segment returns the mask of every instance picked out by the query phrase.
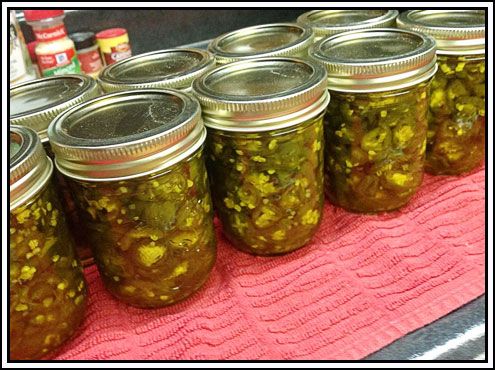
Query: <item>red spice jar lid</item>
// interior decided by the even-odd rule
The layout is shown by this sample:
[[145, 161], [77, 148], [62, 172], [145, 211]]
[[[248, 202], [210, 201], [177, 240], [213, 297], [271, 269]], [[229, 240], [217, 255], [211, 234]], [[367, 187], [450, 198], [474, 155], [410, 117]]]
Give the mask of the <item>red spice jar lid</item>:
[[37, 21], [45, 19], [53, 18], [64, 15], [64, 10], [24, 10], [24, 16], [26, 21]]
[[127, 30], [123, 28], [110, 28], [112, 29], [108, 29], [98, 32], [96, 35], [97, 38], [100, 39], [114, 38], [115, 37], [121, 36], [127, 33]]

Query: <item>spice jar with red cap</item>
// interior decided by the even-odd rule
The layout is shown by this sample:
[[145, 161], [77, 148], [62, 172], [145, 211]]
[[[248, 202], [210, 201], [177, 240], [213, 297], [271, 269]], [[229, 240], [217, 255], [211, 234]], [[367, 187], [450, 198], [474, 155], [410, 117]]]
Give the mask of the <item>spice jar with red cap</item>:
[[98, 32], [96, 35], [97, 42], [103, 59], [106, 65], [109, 65], [129, 57], [132, 55], [129, 39], [126, 29], [122, 28], [111, 28]]
[[64, 14], [64, 10], [25, 10], [24, 15], [27, 22], [32, 28], [36, 39], [38, 43], [35, 49], [35, 51], [42, 76], [49, 76], [73, 73], [80, 73], [80, 65], [77, 57], [74, 43], [67, 35], [67, 31], [63, 22]]

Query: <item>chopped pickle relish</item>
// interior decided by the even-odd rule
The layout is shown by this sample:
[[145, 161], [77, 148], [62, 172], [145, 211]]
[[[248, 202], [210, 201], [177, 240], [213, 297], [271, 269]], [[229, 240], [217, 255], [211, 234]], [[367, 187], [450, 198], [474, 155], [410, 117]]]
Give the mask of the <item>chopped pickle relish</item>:
[[31, 360], [46, 357], [73, 335], [83, 320], [87, 293], [86, 285], [81, 266], [74, 252], [74, 243], [70, 234], [53, 184], [49, 182], [43, 190], [26, 203], [14, 209], [10, 213], [10, 336], [10, 359], [21, 360]]
[[457, 175], [468, 172], [478, 166], [483, 160], [485, 153], [485, 63], [484, 54], [475, 56], [438, 56], [439, 68], [431, 84], [431, 94], [429, 102], [429, 119], [428, 136], [426, 152], [426, 169], [428, 173], [437, 174]]
[[157, 174], [123, 181], [95, 182], [67, 179], [72, 190], [93, 251], [94, 258], [106, 287], [115, 297], [133, 306], [150, 308], [168, 305], [183, 300], [202, 286], [214, 264], [216, 255], [216, 242], [213, 225], [213, 212], [209, 192], [207, 176], [202, 156], [203, 151], [199, 150], [188, 158]]
[[210, 129], [208, 136], [208, 164], [211, 176], [212, 192], [215, 206], [224, 228], [224, 232], [238, 249], [258, 255], [272, 255], [286, 253], [305, 245], [315, 233], [321, 221], [323, 201], [323, 117], [320, 115], [295, 127], [259, 133], [239, 133]]
[[425, 156], [427, 121], [428, 87], [429, 83], [425, 82], [411, 88], [380, 93], [354, 93], [332, 92], [332, 98], [325, 119], [325, 183], [326, 193], [332, 202], [349, 210], [357, 212], [370, 213], [393, 210], [401, 207], [407, 203], [422, 182]]

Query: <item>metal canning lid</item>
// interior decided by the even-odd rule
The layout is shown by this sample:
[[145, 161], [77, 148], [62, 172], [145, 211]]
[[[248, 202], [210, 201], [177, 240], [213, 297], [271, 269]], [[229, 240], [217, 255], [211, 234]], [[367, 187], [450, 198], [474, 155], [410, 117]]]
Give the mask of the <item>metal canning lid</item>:
[[193, 92], [201, 104], [206, 127], [229, 131], [254, 132], [266, 131], [294, 126], [315, 116], [326, 108], [330, 98], [326, 88], [327, 86], [325, 69], [316, 63], [296, 58], [280, 57], [272, 57], [236, 62], [216, 67], [193, 82]]
[[407, 29], [423, 33], [433, 37], [437, 43], [437, 54], [453, 55], [460, 54], [464, 55], [485, 54], [485, 11], [481, 10], [471, 10], [460, 9], [456, 10], [412, 10], [401, 13], [397, 19], [397, 23], [398, 27]]
[[26, 127], [12, 125], [10, 128], [10, 140], [9, 144], [10, 160], [10, 211], [26, 202], [44, 186], [50, 177], [53, 169], [52, 161], [47, 157], [40, 140], [37, 134], [32, 130]]
[[189, 89], [193, 80], [211, 68], [215, 65], [215, 60], [213, 55], [207, 51], [193, 48], [180, 48], [176, 49], [171, 49], [155, 51], [124, 59], [114, 64], [109, 65], [103, 70], [98, 78], [98, 82], [104, 91], [108, 92], [132, 89], [155, 88], [164, 88]]
[[56, 116], [70, 107], [99, 95], [100, 93], [98, 86], [95, 80], [88, 76], [80, 75], [62, 75], [33, 80], [14, 85], [10, 89], [10, 123], [14, 125], [19, 125], [28, 127], [37, 132], [43, 142], [47, 141], [46, 131], [49, 125]]
[[208, 50], [214, 54], [216, 59], [217, 64], [223, 64], [231, 62], [263, 57], [286, 56], [305, 56], [309, 47], [313, 42], [314, 34], [311, 28], [293, 23], [278, 23], [276, 24], [269, 24], [250, 27], [245, 28], [221, 35], [212, 41], [208, 46]]
[[377, 92], [410, 87], [431, 78], [437, 70], [435, 40], [429, 36], [412, 31], [387, 28], [385, 29], [372, 29], [346, 32], [326, 38], [312, 46], [309, 53], [311, 58], [326, 67], [328, 74], [328, 86], [329, 90], [348, 92]]
[[315, 34], [315, 40], [340, 33], [349, 31], [373, 28], [391, 27], [395, 26], [395, 20], [399, 12], [395, 10], [369, 9], [370, 10], [354, 9], [348, 10], [316, 10], [305, 13], [296, 18], [298, 23], [312, 28]]
[[138, 177], [158, 172], [176, 163], [194, 153], [203, 143], [206, 133], [202, 123], [200, 105], [192, 96], [176, 90], [154, 89], [144, 89], [139, 91], [133, 90], [107, 94], [73, 107], [58, 116], [49, 127], [48, 134], [55, 157], [55, 164], [62, 173], [72, 178], [90, 181], [103, 181], [120, 180]]

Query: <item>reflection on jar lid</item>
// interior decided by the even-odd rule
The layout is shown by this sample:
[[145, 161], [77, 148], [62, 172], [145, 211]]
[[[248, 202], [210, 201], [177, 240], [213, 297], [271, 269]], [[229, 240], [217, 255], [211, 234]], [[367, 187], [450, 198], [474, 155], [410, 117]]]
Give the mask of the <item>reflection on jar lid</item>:
[[56, 164], [60, 171], [70, 177], [96, 181], [112, 180], [142, 176], [172, 165], [196, 149], [204, 140], [205, 131], [201, 119], [200, 106], [196, 100], [185, 94], [176, 90], [144, 89], [137, 91], [125, 91], [104, 95], [72, 108], [57, 117], [48, 130], [51, 145], [56, 157]]
[[201, 103], [205, 119], [205, 125], [225, 130], [242, 131], [261, 131], [293, 126], [324, 109], [329, 99], [326, 93], [326, 74], [324, 68], [315, 63], [295, 58], [272, 57], [232, 63], [217, 67], [199, 78], [193, 83], [193, 92]]
[[335, 35], [322, 40], [310, 48], [310, 57], [327, 68], [328, 76], [328, 86], [330, 90], [367, 92], [382, 91], [403, 88], [415, 85], [432, 77], [437, 70], [435, 50], [435, 41], [430, 37], [416, 32], [396, 29], [367, 29], [369, 30], [351, 31]]
[[349, 10], [316, 10], [301, 14], [296, 21], [300, 24], [311, 27], [315, 33], [315, 41], [328, 36], [348, 31], [384, 27], [391, 27], [395, 25], [395, 19], [398, 14], [398, 10], [391, 10], [371, 9], [367, 10], [357, 9], [351, 9]]
[[190, 89], [191, 82], [200, 75], [214, 66], [214, 58], [212, 54], [203, 50], [191, 48], [187, 49], [171, 49], [155, 51], [139, 55], [119, 61], [106, 67], [101, 73], [98, 80], [103, 90], [107, 92], [131, 89], [156, 88], [165, 88]]
[[485, 11], [481, 10], [460, 10], [412, 10], [401, 13], [397, 19], [397, 23], [398, 27], [407, 29], [423, 33], [433, 37], [437, 43], [438, 54], [453, 55], [460, 54], [464, 55], [485, 54]]
[[10, 130], [9, 153], [10, 151], [10, 208], [11, 210], [22, 204], [40, 189], [50, 177], [53, 166], [45, 152], [38, 136], [34, 131], [26, 127], [11, 125]]
[[245, 28], [221, 35], [212, 41], [208, 46], [208, 50], [214, 54], [218, 64], [223, 64], [231, 62], [263, 57], [286, 56], [305, 56], [308, 48], [313, 43], [313, 32], [311, 28], [291, 23], [279, 23], [254, 26]]
[[19, 125], [28, 127], [37, 132], [43, 142], [47, 141], [46, 131], [50, 123], [57, 115], [70, 107], [99, 95], [99, 90], [96, 81], [89, 76], [77, 75], [65, 75], [43, 78], [30, 81], [15, 85], [10, 88], [10, 123], [14, 125]]

